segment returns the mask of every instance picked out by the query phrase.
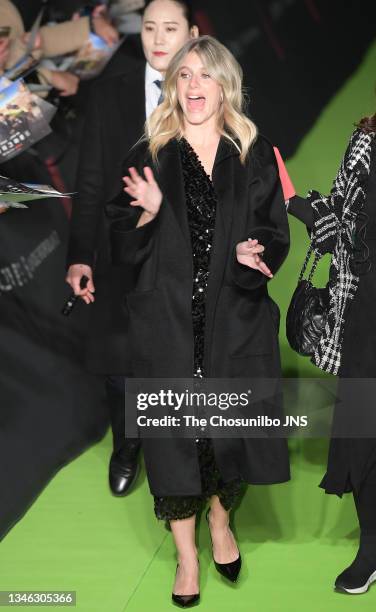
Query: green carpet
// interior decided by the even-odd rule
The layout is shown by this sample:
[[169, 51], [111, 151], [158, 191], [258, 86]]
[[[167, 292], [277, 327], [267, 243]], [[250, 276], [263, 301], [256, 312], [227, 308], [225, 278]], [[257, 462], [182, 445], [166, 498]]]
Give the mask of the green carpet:
[[[154, 517], [152, 501], [143, 472], [135, 491], [125, 499], [112, 498], [107, 488], [107, 467], [111, 445], [108, 437], [60, 471], [40, 496], [21, 522], [16, 525], [0, 546], [0, 590], [76, 590], [78, 612], [164, 612], [171, 609], [170, 596], [175, 567], [171, 536]], [[206, 524], [202, 521], [199, 533], [202, 602], [200, 608], [203, 612], [256, 611], [269, 612], [374, 610], [376, 605], [376, 587], [364, 596], [354, 597], [337, 594], [332, 589], [333, 578], [353, 559], [357, 545], [356, 521], [351, 495], [342, 499], [326, 495], [317, 487], [325, 468], [327, 440], [296, 440], [291, 441], [292, 482], [271, 487], [249, 487], [235, 516], [236, 530], [244, 562], [240, 583], [235, 588], [224, 584], [215, 571], [210, 556], [210, 546]], [[355, 121], [375, 108], [373, 89], [376, 64], [376, 44], [373, 44], [361, 66], [327, 107], [288, 165], [289, 170], [299, 193], [304, 194], [310, 186], [328, 192]], [[298, 221], [291, 219], [292, 247], [288, 261], [271, 285], [271, 294], [281, 306], [283, 320], [308, 243], [306, 231]], [[281, 338], [284, 370], [287, 375], [318, 376], [319, 372], [305, 360], [298, 357], [287, 346], [282, 323]], [[317, 279], [324, 282], [326, 267], [323, 263]], [[42, 606], [47, 611], [56, 608]]]

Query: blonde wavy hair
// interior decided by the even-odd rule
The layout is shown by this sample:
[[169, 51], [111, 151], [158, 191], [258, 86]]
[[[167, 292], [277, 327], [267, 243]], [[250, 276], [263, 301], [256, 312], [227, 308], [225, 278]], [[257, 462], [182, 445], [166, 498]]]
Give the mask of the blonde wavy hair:
[[184, 128], [183, 113], [177, 97], [177, 81], [180, 69], [186, 56], [191, 52], [197, 53], [209, 74], [222, 88], [223, 99], [218, 114], [218, 131], [235, 146], [239, 152], [241, 163], [245, 162], [249, 150], [257, 136], [257, 129], [254, 123], [244, 114], [245, 98], [242, 89], [243, 72], [239, 64], [227, 48], [214, 38], [210, 36], [201, 36], [187, 42], [171, 61], [166, 73], [163, 89], [164, 100], [154, 111], [146, 122], [144, 139], [149, 142], [149, 149], [153, 159], [156, 163], [159, 150], [173, 138], [183, 138]]

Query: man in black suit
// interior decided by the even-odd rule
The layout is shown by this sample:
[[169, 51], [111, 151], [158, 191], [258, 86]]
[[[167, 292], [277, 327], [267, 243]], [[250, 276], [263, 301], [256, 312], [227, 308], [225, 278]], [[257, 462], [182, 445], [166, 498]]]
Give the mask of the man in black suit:
[[[122, 185], [122, 164], [131, 148], [143, 134], [145, 120], [157, 106], [161, 98], [161, 83], [170, 60], [189, 38], [198, 35], [198, 29], [193, 24], [189, 5], [183, 0], [150, 0], [144, 11], [141, 37], [146, 62], [131, 61], [122, 75], [97, 82], [92, 90], [85, 120], [77, 178], [78, 196], [74, 203], [67, 260], [68, 270], [66, 279], [73, 289], [90, 307], [91, 322], [87, 348], [87, 365], [90, 371], [106, 375], [107, 389], [113, 435], [113, 451], [110, 462], [109, 481], [112, 492], [116, 495], [126, 495], [137, 476], [140, 440], [126, 438], [124, 419], [125, 399], [124, 377], [132, 374], [127, 353], [126, 331], [127, 327], [126, 314], [123, 305], [124, 282], [119, 282], [119, 275], [126, 280], [132, 281], [126, 269], [120, 270], [109, 265], [109, 244], [104, 205], [118, 194]], [[89, 279], [85, 290], [79, 286], [83, 275]]]

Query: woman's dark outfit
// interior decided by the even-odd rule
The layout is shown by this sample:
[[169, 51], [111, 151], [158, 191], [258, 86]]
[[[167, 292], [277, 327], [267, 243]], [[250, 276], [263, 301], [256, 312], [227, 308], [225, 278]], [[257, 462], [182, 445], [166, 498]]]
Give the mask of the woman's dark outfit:
[[[354, 300], [350, 305], [345, 325], [342, 349], [342, 361], [339, 373], [339, 378], [376, 378], [376, 210], [376, 142], [373, 140], [370, 170], [364, 207], [357, 219], [357, 249], [354, 253], [354, 259], [359, 261], [359, 285]], [[320, 486], [328, 493], [336, 493], [341, 496], [343, 492], [355, 491], [359, 492], [368, 473], [376, 463], [376, 439], [363, 437], [354, 439], [338, 438], [332, 440], [329, 452], [328, 470]]]
[[[196, 154], [184, 138], [179, 142], [187, 207], [188, 222], [191, 236], [193, 267], [192, 319], [194, 336], [194, 369], [193, 376], [199, 378], [204, 377], [204, 349], [205, 303], [209, 272], [210, 258], [214, 232], [217, 202], [215, 192], [211, 181], [201, 164]], [[222, 505], [227, 511], [231, 508], [241, 488], [241, 482], [238, 478], [232, 482], [224, 483], [221, 479], [215, 459], [213, 446], [210, 439], [200, 438], [196, 440], [202, 488], [202, 496], [178, 497], [155, 497], [155, 511], [157, 518], [165, 520], [184, 519], [197, 513], [201, 505], [205, 500], [213, 495], [218, 495]]]
[[[338, 371], [339, 381], [339, 397], [344, 384], [340, 379], [355, 378], [376, 378], [376, 187], [376, 142], [374, 137], [362, 150], [359, 146], [360, 131], [356, 131], [353, 135], [342, 165], [347, 173], [347, 180], [361, 185], [365, 193], [364, 202], [356, 212], [356, 219], [351, 241], [346, 239], [342, 247], [349, 250], [352, 270], [358, 278], [356, 293], [345, 311], [340, 366]], [[376, 566], [376, 479], [376, 438], [337, 438], [333, 437], [330, 442], [327, 471], [320, 484], [327, 494], [336, 494], [342, 498], [343, 493], [352, 491], [354, 498], [361, 530], [362, 555], [366, 551], [371, 567]], [[304, 198], [295, 197], [290, 200], [289, 212], [304, 222], [311, 231], [317, 221], [317, 213]], [[355, 173], [345, 169], [352, 150], [357, 152], [357, 148], [369, 156], [369, 174], [367, 175], [359, 168]], [[336, 424], [341, 422], [341, 403], [336, 405], [333, 420], [334, 432]], [[357, 419], [357, 406], [352, 406], [352, 418]], [[363, 559], [366, 568], [370, 564]]]
[[[141, 172], [145, 165], [151, 166], [164, 198], [158, 214], [152, 221], [136, 228], [140, 212], [129, 205], [129, 198], [122, 190], [117, 199], [106, 205], [111, 224], [112, 259], [123, 275], [126, 267], [135, 289], [125, 292], [126, 309], [128, 314], [128, 344], [134, 377], [139, 378], [244, 378], [249, 377], [279, 378], [281, 374], [278, 340], [279, 310], [267, 293], [267, 277], [257, 271], [238, 263], [235, 250], [238, 243], [252, 236], [266, 247], [264, 260], [274, 273], [279, 268], [288, 252], [289, 230], [274, 152], [269, 142], [260, 135], [251, 150], [245, 164], [241, 164], [237, 148], [222, 136], [219, 144], [210, 181], [186, 140], [171, 140], [158, 153], [158, 164], [153, 163], [146, 143], [139, 144], [125, 162], [123, 175], [132, 164]], [[144, 437], [142, 442], [149, 485], [155, 500], [156, 515], [162, 518], [183, 518], [194, 514], [204, 499], [216, 492], [225, 508], [230, 508], [239, 491], [240, 483], [271, 484], [289, 480], [289, 465], [286, 439], [272, 437], [256, 438], [178, 438], [168, 434], [162, 439]], [[280, 416], [280, 406], [273, 404], [271, 417]], [[265, 405], [260, 401], [257, 405], [262, 414]]]

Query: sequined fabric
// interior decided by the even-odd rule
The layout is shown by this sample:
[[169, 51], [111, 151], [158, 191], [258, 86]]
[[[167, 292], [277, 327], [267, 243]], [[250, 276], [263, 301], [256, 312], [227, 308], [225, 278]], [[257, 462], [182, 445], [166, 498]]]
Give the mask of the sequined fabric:
[[193, 377], [203, 377], [205, 314], [205, 304], [211, 253], [215, 223], [216, 209], [216, 196], [210, 179], [206, 173], [194, 151], [186, 140], [182, 138], [180, 146], [187, 207], [187, 214], [191, 238], [193, 265], [193, 279], [192, 316], [194, 336], [194, 368]]
[[[216, 195], [211, 181], [194, 151], [187, 141], [183, 138], [179, 143], [183, 172], [188, 221], [191, 238], [193, 265], [192, 317], [194, 338], [194, 366], [193, 377], [198, 378], [204, 378], [204, 342], [205, 320], [205, 304], [215, 223], [216, 209]], [[157, 518], [165, 520], [184, 519], [196, 514], [207, 499], [213, 495], [218, 495], [222, 505], [226, 510], [230, 509], [240, 492], [241, 488], [241, 481], [237, 480], [230, 483], [223, 483], [216, 463], [212, 441], [207, 438], [196, 438], [196, 445], [200, 469], [202, 492], [200, 496], [184, 496], [154, 497], [155, 511]]]

